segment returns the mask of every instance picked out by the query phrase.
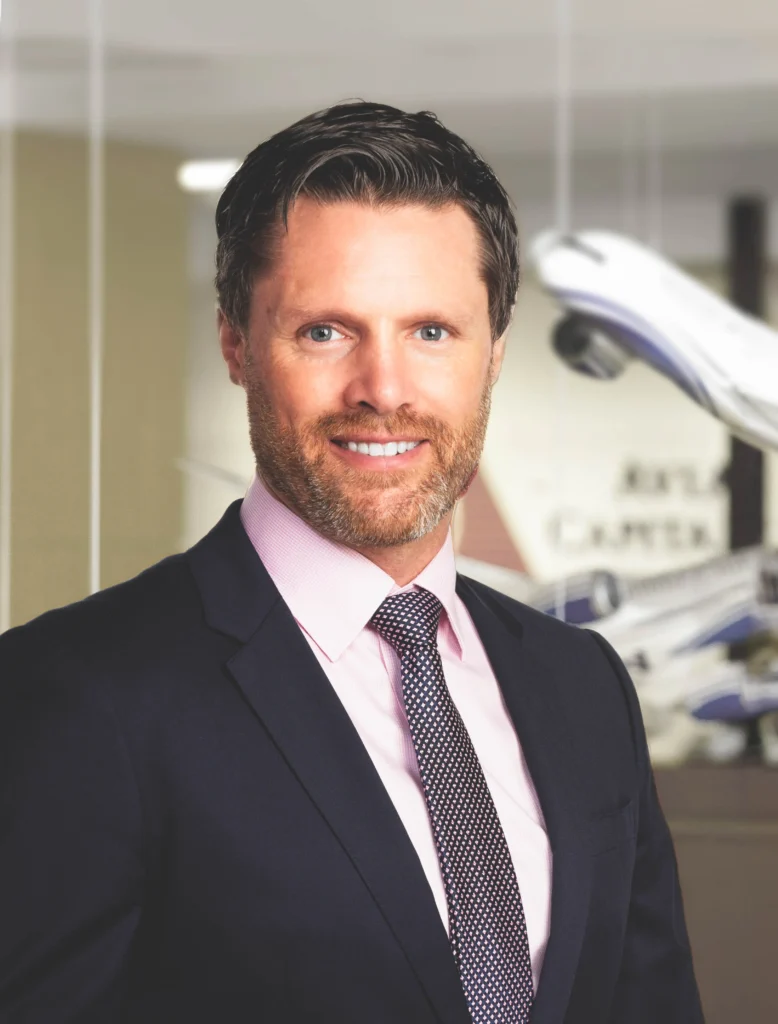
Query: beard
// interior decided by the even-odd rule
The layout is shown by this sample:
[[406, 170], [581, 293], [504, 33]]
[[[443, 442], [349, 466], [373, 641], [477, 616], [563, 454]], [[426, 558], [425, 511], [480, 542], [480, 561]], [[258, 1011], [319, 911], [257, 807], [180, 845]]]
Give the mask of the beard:
[[[457, 430], [437, 418], [404, 411], [382, 417], [365, 408], [342, 414], [328, 414], [295, 428], [281, 423], [255, 363], [249, 358], [246, 364], [245, 382], [251, 443], [259, 475], [275, 496], [320, 534], [333, 541], [361, 550], [403, 545], [425, 536], [447, 516], [472, 482], [482, 454], [491, 401], [491, 373], [487, 378], [476, 413]], [[430, 450], [431, 463], [419, 480], [419, 470], [410, 468], [384, 472], [357, 469], [340, 461], [332, 454], [330, 438], [343, 435], [358, 436], [374, 433], [396, 437], [424, 437]]]

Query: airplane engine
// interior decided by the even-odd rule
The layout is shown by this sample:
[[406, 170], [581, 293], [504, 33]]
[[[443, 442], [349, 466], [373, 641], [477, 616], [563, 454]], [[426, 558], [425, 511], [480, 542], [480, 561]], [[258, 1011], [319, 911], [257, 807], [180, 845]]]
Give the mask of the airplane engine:
[[539, 585], [525, 601], [537, 609], [554, 616], [561, 614], [566, 622], [578, 625], [594, 622], [614, 613], [622, 604], [625, 598], [625, 588], [619, 577], [608, 571], [596, 570], [591, 572], [578, 574], [556, 582]]
[[596, 323], [576, 314], [570, 314], [556, 324], [553, 332], [552, 343], [555, 353], [572, 369], [589, 376], [606, 380], [613, 379], [621, 375], [630, 359], [630, 355], [607, 335]]

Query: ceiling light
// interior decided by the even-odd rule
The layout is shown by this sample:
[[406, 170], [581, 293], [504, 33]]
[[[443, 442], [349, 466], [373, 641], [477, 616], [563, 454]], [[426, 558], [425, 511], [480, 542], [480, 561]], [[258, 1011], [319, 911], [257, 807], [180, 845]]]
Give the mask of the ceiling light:
[[240, 165], [240, 160], [197, 160], [183, 163], [179, 168], [177, 174], [177, 180], [180, 187], [185, 191], [193, 193], [221, 192]]

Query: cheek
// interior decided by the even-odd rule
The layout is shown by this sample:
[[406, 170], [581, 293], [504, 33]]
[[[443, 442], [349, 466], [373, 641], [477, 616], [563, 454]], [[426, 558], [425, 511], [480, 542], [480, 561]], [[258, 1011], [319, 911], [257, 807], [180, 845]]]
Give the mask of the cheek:
[[280, 420], [287, 425], [296, 426], [315, 418], [332, 409], [334, 394], [325, 372], [309, 372], [297, 365], [276, 364], [268, 366], [265, 381], [266, 389]]
[[420, 392], [434, 408], [429, 409], [455, 425], [472, 416], [480, 406], [484, 389], [488, 381], [488, 362], [469, 358], [434, 367], [418, 379]]

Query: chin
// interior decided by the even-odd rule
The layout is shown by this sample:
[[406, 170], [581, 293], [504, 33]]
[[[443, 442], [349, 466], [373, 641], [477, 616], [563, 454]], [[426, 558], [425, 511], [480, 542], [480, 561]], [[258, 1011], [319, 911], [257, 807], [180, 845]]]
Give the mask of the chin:
[[428, 531], [423, 531], [415, 523], [406, 529], [398, 528], [396, 524], [387, 524], [387, 529], [381, 530], [380, 525], [365, 523], [355, 523], [339, 537], [334, 535], [332, 539], [357, 549], [377, 549], [397, 547], [419, 540]]
[[355, 520], [374, 524], [383, 529], [390, 529], [402, 526], [411, 528], [423, 512], [418, 503], [412, 489], [402, 488], [383, 491], [374, 491], [364, 496], [360, 496], [349, 503], [354, 511]]
[[371, 548], [400, 546], [419, 540], [433, 530], [444, 517], [445, 511], [422, 508], [409, 509], [410, 495], [404, 495], [394, 501], [360, 502], [358, 507], [353, 507], [344, 531], [350, 536], [346, 543], [359, 547]]

